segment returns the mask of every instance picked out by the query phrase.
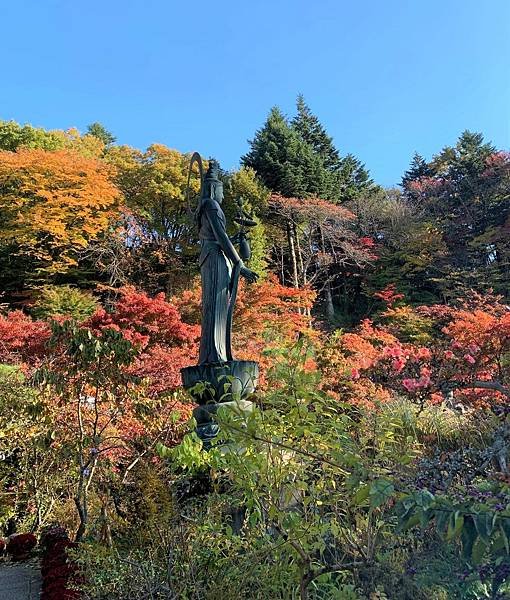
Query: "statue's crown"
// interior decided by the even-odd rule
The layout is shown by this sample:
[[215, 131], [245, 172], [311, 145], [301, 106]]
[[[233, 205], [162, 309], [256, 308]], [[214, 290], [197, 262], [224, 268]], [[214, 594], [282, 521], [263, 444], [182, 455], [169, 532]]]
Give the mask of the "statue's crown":
[[220, 167], [218, 162], [212, 159], [209, 163], [207, 171], [205, 177], [205, 179], [210, 180], [219, 181], [219, 171]]

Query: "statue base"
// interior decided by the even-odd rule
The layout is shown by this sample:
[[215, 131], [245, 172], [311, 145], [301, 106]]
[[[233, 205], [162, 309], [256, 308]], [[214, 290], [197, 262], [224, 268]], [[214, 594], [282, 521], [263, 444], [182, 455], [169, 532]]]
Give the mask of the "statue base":
[[202, 364], [181, 369], [181, 375], [183, 386], [191, 395], [196, 402], [200, 405], [208, 404], [212, 402], [229, 402], [235, 399], [245, 399], [254, 392], [258, 381], [259, 371], [258, 363], [254, 361], [233, 360], [224, 362]]
[[258, 382], [259, 370], [258, 363], [254, 361], [233, 360], [224, 362], [202, 364], [181, 369], [181, 375], [183, 386], [200, 406], [194, 409], [193, 414], [197, 422], [196, 432], [206, 447], [210, 445], [210, 441], [217, 435], [219, 428], [214, 416], [220, 406], [233, 411], [242, 415], [247, 415], [253, 408], [253, 403], [247, 400], [254, 392]]

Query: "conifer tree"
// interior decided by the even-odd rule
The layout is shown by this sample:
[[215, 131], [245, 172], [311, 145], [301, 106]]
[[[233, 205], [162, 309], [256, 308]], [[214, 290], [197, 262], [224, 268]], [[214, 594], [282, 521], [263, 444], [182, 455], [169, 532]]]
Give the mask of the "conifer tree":
[[87, 126], [87, 134], [95, 137], [99, 139], [104, 143], [105, 147], [109, 147], [116, 141], [116, 137], [109, 131], [99, 122], [95, 122]]
[[291, 127], [279, 108], [273, 106], [263, 127], [256, 132], [254, 139], [250, 141], [250, 151], [241, 159], [244, 166], [254, 169], [265, 186], [288, 197], [295, 197], [320, 196], [328, 181], [328, 174], [321, 159], [306, 142], [302, 140], [296, 131]]
[[299, 95], [297, 99], [297, 114], [291, 122], [292, 126], [298, 133], [305, 142], [309, 144], [312, 148], [322, 159], [325, 167], [331, 171], [338, 171], [341, 161], [339, 152], [335, 147], [332, 138], [328, 134], [320, 122], [317, 116], [312, 113], [303, 96]]
[[311, 111], [303, 96], [299, 95], [297, 99], [297, 115], [292, 121], [292, 126], [298, 133], [303, 141], [310, 145], [314, 152], [320, 157], [328, 175], [325, 186], [323, 187], [321, 197], [334, 202], [345, 202], [351, 200], [361, 193], [366, 191], [373, 186], [373, 181], [365, 167], [357, 158], [350, 154], [343, 158], [335, 146], [333, 140], [319, 120]]
[[340, 197], [343, 202], [348, 202], [366, 192], [374, 192], [379, 188], [375, 184], [364, 164], [352, 154], [347, 154], [341, 161], [339, 173], [339, 189]]
[[414, 154], [408, 170], [404, 174], [402, 178], [401, 183], [402, 188], [406, 189], [409, 182], [414, 181], [422, 177], [427, 176], [432, 176], [434, 173], [434, 171], [425, 160], [419, 153], [415, 152]]

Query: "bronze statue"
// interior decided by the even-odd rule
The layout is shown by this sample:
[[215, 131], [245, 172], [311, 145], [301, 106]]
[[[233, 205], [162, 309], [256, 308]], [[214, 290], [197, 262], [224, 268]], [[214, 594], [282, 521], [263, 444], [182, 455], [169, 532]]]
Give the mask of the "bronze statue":
[[[257, 361], [235, 360], [232, 355], [231, 342], [232, 321], [237, 292], [239, 277], [243, 277], [250, 283], [254, 283], [259, 276], [246, 267], [243, 261], [250, 258], [249, 242], [244, 230], [257, 224], [243, 208], [242, 201], [238, 200], [238, 214], [234, 220], [240, 227], [238, 233], [230, 239], [227, 233], [225, 215], [221, 206], [223, 199], [223, 185], [219, 178], [219, 164], [211, 160], [207, 172], [203, 175], [202, 162], [199, 154], [193, 153], [188, 180], [188, 191], [192, 166], [195, 161], [199, 164], [201, 183], [200, 195], [194, 217], [198, 228], [201, 248], [199, 259], [202, 288], [202, 318], [199, 360], [197, 365], [180, 369], [184, 388], [189, 391], [199, 405], [193, 412], [197, 425], [197, 433], [207, 448], [219, 430], [214, 417], [219, 406], [229, 406], [234, 410], [246, 413], [252, 409], [252, 403], [247, 400], [256, 388], [259, 371]], [[234, 244], [239, 244], [239, 253], [235, 248]]]
[[221, 205], [223, 198], [223, 183], [218, 179], [219, 167], [216, 162], [211, 161], [204, 179], [203, 188], [196, 214], [201, 250], [199, 261], [202, 286], [202, 323], [200, 347], [199, 364], [232, 361], [231, 338], [232, 319], [236, 296], [239, 276], [243, 277], [250, 283], [257, 281], [258, 275], [245, 266], [226, 231], [226, 220]]

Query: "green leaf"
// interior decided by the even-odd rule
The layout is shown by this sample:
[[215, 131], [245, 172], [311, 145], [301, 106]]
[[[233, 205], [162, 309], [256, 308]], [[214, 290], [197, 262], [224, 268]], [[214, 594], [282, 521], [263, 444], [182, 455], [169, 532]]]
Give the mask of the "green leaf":
[[443, 535], [446, 527], [452, 515], [451, 511], [445, 510], [435, 510], [435, 516], [436, 528], [439, 534]]
[[358, 506], [364, 503], [364, 501], [368, 498], [370, 493], [370, 489], [371, 489], [369, 484], [364, 484], [357, 490], [353, 498], [353, 503], [357, 506]]
[[488, 545], [479, 535], [475, 541], [473, 545], [471, 556], [472, 562], [475, 565], [479, 565], [484, 555]]
[[478, 534], [486, 543], [488, 543], [493, 529], [495, 518], [495, 514], [490, 512], [486, 511], [473, 516], [474, 523]]
[[394, 494], [395, 490], [392, 482], [383, 478], [378, 480], [374, 481], [370, 487], [369, 493], [370, 499], [370, 505], [373, 509], [381, 506], [388, 501], [390, 497]]
[[420, 523], [422, 515], [421, 516], [421, 511], [419, 511], [411, 516], [404, 524], [401, 529], [402, 531], [406, 531], [411, 528], [414, 527]]
[[434, 501], [435, 499], [432, 493], [430, 493], [427, 489], [423, 489], [414, 494], [414, 500], [417, 506], [419, 506], [425, 509], [428, 509]]
[[447, 541], [450, 541], [460, 536], [464, 523], [464, 516], [457, 511], [450, 516], [446, 538]]
[[155, 453], [162, 458], [166, 458], [170, 457], [171, 453], [171, 449], [168, 447], [159, 442], [158, 442], [155, 447]]
[[[510, 547], [509, 541], [510, 537], [510, 519], [506, 518], [501, 518], [499, 521], [499, 526], [502, 531], [502, 535], [504, 535], [504, 539], [506, 540], [506, 544]], [[506, 550], [508, 551], [506, 552], [510, 554], [510, 548]]]
[[472, 554], [474, 543], [477, 538], [477, 532], [474, 524], [472, 518], [468, 517], [465, 520], [461, 535], [462, 549], [462, 554], [465, 559], [468, 560], [470, 559]]

